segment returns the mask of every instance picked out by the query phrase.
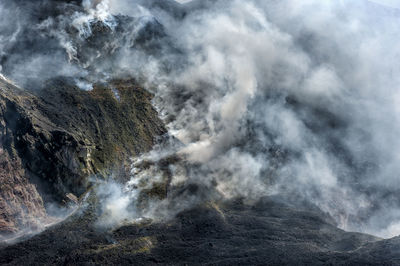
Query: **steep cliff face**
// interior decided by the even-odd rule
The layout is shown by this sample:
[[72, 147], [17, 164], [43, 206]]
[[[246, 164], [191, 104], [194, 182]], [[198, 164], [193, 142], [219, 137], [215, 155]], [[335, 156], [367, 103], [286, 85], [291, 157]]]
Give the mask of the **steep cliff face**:
[[[17, 106], [29, 105], [30, 99], [28, 95], [11, 84], [5, 81], [0, 79], [0, 180], [1, 184], [0, 195], [0, 234], [4, 236], [14, 233], [23, 228], [36, 227], [46, 216], [43, 201], [37, 190], [37, 188], [29, 179], [23, 166], [21, 158], [17, 153], [15, 142], [21, 137], [21, 134], [24, 129], [23, 125], [28, 125], [22, 114], [22, 109], [17, 110]], [[19, 123], [22, 127], [17, 129]]]
[[107, 178], [113, 173], [113, 177], [122, 178], [128, 175], [129, 158], [152, 147], [157, 137], [166, 132], [151, 104], [152, 95], [144, 90], [137, 87], [133, 80], [117, 81], [97, 85], [90, 91], [82, 91], [63, 78], [48, 83], [46, 88], [33, 94], [19, 88], [4, 80], [0, 80], [0, 176], [2, 187], [0, 195], [0, 233], [12, 233], [24, 228], [36, 226], [46, 219], [45, 205], [50, 202], [62, 203], [66, 198], [66, 193], [72, 193], [80, 197], [90, 186], [89, 177]]
[[25, 171], [22, 167], [21, 162], [18, 158], [11, 159], [5, 151], [0, 147], [0, 180], [1, 184], [0, 195], [0, 235], [8, 235], [17, 232], [19, 228], [23, 227], [24, 228], [35, 229], [41, 222], [45, 222], [46, 215], [42, 199], [39, 194], [36, 188], [26, 177]]

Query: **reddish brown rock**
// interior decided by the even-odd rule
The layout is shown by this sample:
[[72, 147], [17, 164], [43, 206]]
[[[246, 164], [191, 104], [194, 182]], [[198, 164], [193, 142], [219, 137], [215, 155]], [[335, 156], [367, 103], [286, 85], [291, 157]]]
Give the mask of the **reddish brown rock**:
[[0, 228], [0, 235], [8, 235], [22, 229], [30, 229], [34, 230], [42, 225], [46, 217], [46, 212], [43, 203], [43, 201], [36, 188], [36, 186], [30, 183], [27, 177], [19, 159], [11, 160], [7, 154], [0, 147]]

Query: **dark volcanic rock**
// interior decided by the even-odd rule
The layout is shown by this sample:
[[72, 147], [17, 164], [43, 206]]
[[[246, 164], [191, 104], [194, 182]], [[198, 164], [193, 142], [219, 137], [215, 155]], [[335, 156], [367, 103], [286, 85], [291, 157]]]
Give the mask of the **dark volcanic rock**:
[[248, 205], [239, 200], [227, 202], [208, 202], [181, 213], [167, 223], [146, 223], [125, 225], [113, 231], [99, 231], [90, 226], [95, 220], [92, 204], [81, 213], [29, 240], [0, 250], [0, 265], [18, 265], [22, 263], [32, 265], [54, 264], [61, 265], [153, 265], [157, 264], [168, 265], [286, 265], [399, 265], [399, 239], [381, 240], [375, 237], [358, 233], [351, 233], [338, 229], [327, 216], [318, 211], [310, 211], [300, 207], [283, 204], [278, 201], [266, 198], [255, 204]]
[[0, 233], [15, 232], [45, 217], [44, 205], [50, 201], [62, 202], [68, 192], [80, 196], [89, 188], [89, 177], [94, 175], [104, 177], [117, 173], [122, 179], [127, 172], [130, 157], [148, 150], [152, 147], [157, 136], [164, 134], [165, 130], [150, 102], [153, 95], [137, 87], [132, 80], [112, 82], [106, 85], [95, 85], [93, 91], [83, 91], [70, 84], [67, 80], [55, 80], [47, 84], [46, 88], [34, 95], [0, 79], [0, 179], [1, 183], [0, 198]]

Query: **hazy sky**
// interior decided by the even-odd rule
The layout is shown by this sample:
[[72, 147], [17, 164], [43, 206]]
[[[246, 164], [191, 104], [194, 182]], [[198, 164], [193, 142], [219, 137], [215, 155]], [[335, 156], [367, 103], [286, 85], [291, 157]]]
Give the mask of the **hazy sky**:
[[384, 5], [397, 8], [400, 8], [400, 1], [398, 0], [369, 0], [372, 2], [378, 3]]
[[[384, 5], [397, 8], [400, 8], [400, 0], [369, 0], [372, 2], [378, 3]], [[174, 0], [180, 3], [186, 3], [191, 1], [193, 0]]]
[[191, 1], [193, 0], [174, 0], [180, 3], [186, 3]]

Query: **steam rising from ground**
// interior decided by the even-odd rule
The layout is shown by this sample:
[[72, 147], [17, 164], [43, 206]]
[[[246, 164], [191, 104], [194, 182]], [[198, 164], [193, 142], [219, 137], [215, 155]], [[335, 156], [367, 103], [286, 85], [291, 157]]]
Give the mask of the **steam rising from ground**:
[[[267, 195], [284, 195], [289, 200], [304, 200], [331, 214], [341, 228], [372, 233], [387, 237], [400, 234], [399, 170], [400, 132], [399, 123], [400, 49], [396, 42], [400, 29], [400, 11], [365, 1], [269, 0], [195, 1], [182, 5], [167, 1], [161, 4], [157, 1], [114, 0], [109, 2], [104, 1], [97, 5], [89, 1], [83, 1], [83, 10], [75, 11], [71, 21], [62, 16], [51, 21], [58, 21], [53, 34], [69, 58], [56, 57], [51, 64], [60, 64], [63, 76], [65, 70], [74, 78], [77, 68], [84, 82], [126, 74], [132, 75], [143, 81], [156, 95], [154, 103], [167, 123], [172, 138], [137, 160], [151, 162], [154, 166], [141, 169], [135, 162], [132, 172], [132, 179], [127, 185], [99, 186], [108, 218], [100, 222], [108, 226], [129, 219], [149, 217], [162, 219], [202, 201], [241, 197], [251, 200]], [[91, 22], [102, 21], [113, 35], [114, 41], [107, 41], [103, 44], [112, 49], [94, 48], [90, 50], [95, 56], [83, 61], [77, 48], [91, 36]], [[170, 182], [169, 195], [166, 199], [155, 199], [143, 205], [140, 201], [140, 193], [158, 182]], [[18, 82], [20, 73], [35, 75], [30, 64], [48, 67], [46, 57], [40, 57], [40, 64], [32, 57], [23, 69], [17, 64], [6, 63], [5, 71], [17, 73], [11, 77]], [[117, 30], [123, 22], [121, 14], [135, 16], [127, 28]], [[78, 41], [62, 28], [70, 22], [78, 32]], [[1, 37], [0, 48], [12, 46], [19, 33], [7, 41]], [[153, 33], [142, 39], [142, 28]], [[111, 51], [106, 59], [99, 61], [106, 51]], [[162, 160], [169, 162], [167, 167], [159, 167]], [[7, 9], [2, 5], [0, 13]], [[172, 156], [180, 159], [171, 161]]]

